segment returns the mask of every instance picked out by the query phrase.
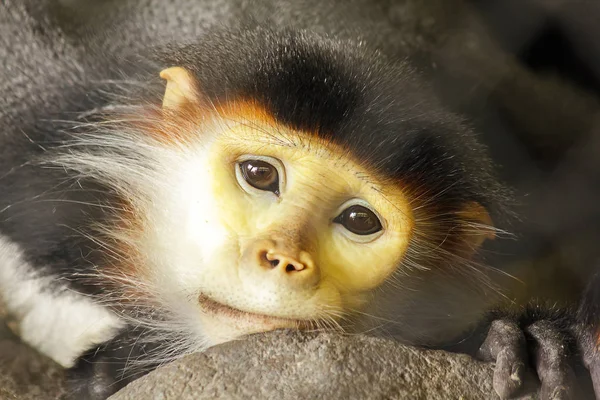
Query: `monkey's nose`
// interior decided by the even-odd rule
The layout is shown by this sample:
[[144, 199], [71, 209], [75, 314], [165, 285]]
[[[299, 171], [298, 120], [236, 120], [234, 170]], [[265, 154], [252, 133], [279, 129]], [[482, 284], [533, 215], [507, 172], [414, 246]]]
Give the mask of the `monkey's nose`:
[[270, 251], [265, 251], [262, 255], [263, 260], [267, 262], [262, 264], [268, 264], [272, 268], [281, 268], [289, 273], [297, 271], [301, 271], [307, 269], [309, 265], [306, 265], [307, 259], [304, 263], [298, 259], [301, 257], [296, 257], [296, 258], [285, 255], [280, 252]]
[[272, 282], [279, 287], [282, 285], [300, 290], [308, 289], [312, 288], [320, 282], [320, 272], [318, 266], [309, 252], [302, 250], [294, 244], [285, 243], [268, 240], [258, 240], [250, 244], [244, 252], [242, 263], [244, 272], [255, 276], [259, 276], [267, 282]]

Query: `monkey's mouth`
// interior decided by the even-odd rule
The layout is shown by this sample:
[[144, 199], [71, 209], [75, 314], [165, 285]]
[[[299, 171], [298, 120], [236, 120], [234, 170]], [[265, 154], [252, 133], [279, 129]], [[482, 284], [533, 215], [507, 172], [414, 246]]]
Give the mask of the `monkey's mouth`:
[[298, 319], [277, 317], [263, 314], [259, 314], [245, 311], [220, 303], [201, 293], [198, 299], [200, 305], [203, 311], [211, 316], [228, 323], [236, 325], [237, 327], [256, 332], [285, 328], [304, 329], [309, 329], [315, 324], [311, 321]]

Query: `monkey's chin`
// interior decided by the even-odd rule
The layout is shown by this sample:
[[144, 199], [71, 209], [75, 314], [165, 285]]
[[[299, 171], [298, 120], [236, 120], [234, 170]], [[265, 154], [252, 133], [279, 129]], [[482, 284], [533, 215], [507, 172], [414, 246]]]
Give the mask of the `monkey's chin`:
[[202, 312], [202, 331], [213, 344], [217, 344], [232, 340], [245, 335], [287, 328], [298, 329], [308, 329], [311, 325], [310, 321], [304, 320], [283, 318], [266, 315], [247, 312], [219, 303], [205, 295], [200, 295], [198, 299]]

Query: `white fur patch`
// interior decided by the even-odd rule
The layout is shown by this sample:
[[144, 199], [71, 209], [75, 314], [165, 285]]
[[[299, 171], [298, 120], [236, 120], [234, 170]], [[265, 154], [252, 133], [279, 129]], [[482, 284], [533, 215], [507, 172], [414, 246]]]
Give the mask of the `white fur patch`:
[[111, 339], [124, 324], [117, 316], [106, 308], [94, 303], [91, 299], [70, 290], [65, 286], [57, 285], [53, 277], [41, 276], [24, 260], [23, 253], [17, 245], [0, 234], [0, 297], [10, 315], [18, 320], [21, 339], [65, 367], [71, 367], [81, 354], [95, 345]]

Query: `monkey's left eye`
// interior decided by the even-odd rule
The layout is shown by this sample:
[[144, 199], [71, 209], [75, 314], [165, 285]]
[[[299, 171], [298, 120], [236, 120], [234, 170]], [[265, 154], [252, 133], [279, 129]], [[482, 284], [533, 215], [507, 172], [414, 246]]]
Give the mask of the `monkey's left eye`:
[[332, 221], [338, 223], [345, 227], [349, 231], [357, 235], [364, 236], [375, 234], [383, 229], [383, 227], [378, 217], [373, 211], [366, 207], [361, 205], [356, 204], [347, 208]]
[[266, 161], [255, 159], [251, 159], [239, 163], [240, 172], [243, 178], [250, 186], [263, 191], [269, 191], [277, 195], [280, 195], [280, 188], [279, 175], [276, 167]]

